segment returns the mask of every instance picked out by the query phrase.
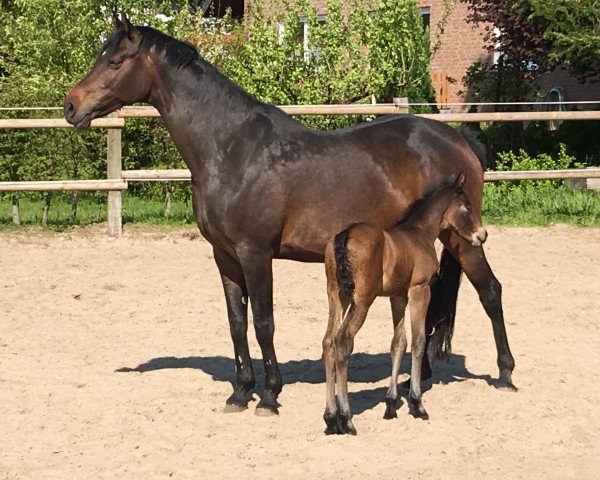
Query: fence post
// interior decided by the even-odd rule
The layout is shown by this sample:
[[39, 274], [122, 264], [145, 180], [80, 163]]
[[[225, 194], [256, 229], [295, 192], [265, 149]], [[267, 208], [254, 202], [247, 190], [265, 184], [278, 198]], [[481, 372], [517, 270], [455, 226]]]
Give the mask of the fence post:
[[408, 97], [395, 97], [394, 99], [393, 97], [393, 102], [394, 106], [398, 108], [398, 113], [409, 113], [408, 101]]
[[[121, 179], [122, 171], [121, 128], [109, 128], [107, 135], [107, 179]], [[107, 217], [108, 221], [108, 232], [109, 236], [118, 237], [122, 235], [122, 191], [108, 191]], [[116, 112], [109, 115], [109, 117], [115, 117], [118, 115]]]

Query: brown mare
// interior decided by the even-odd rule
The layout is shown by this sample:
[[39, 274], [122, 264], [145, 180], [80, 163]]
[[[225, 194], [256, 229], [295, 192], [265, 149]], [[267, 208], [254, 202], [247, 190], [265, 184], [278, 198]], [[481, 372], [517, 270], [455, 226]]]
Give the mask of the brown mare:
[[404, 318], [406, 305], [410, 305], [412, 341], [412, 365], [410, 381], [409, 404], [414, 417], [427, 419], [428, 415], [421, 402], [421, 366], [425, 348], [425, 321], [430, 299], [430, 288], [439, 266], [434, 243], [442, 231], [452, 231], [475, 247], [480, 247], [488, 235], [477, 219], [472, 216], [471, 202], [463, 190], [465, 174], [461, 172], [427, 193], [410, 208], [402, 221], [387, 229], [368, 223], [355, 224], [338, 233], [326, 246], [325, 259], [329, 305], [329, 320], [323, 343], [323, 359], [326, 376], [326, 407], [324, 415], [328, 434], [356, 434], [348, 400], [347, 378], [348, 362], [353, 349], [355, 336], [364, 323], [369, 309], [376, 297], [385, 296], [391, 299], [394, 332], [391, 348], [392, 363], [390, 386], [386, 395], [386, 410], [383, 418], [396, 418], [397, 380], [399, 370], [407, 345]]
[[[213, 246], [215, 259], [222, 280], [235, 356], [236, 380], [233, 393], [226, 402], [228, 411], [246, 408], [256, 384], [247, 341], [248, 302], [251, 306], [256, 336], [262, 352], [266, 387], [256, 413], [277, 413], [277, 398], [283, 385], [273, 343], [274, 330], [272, 261], [276, 258], [322, 263], [327, 240], [347, 225], [365, 220], [385, 228], [393, 225], [411, 203], [421, 196], [430, 186], [463, 169], [467, 174], [465, 189], [472, 201], [474, 217], [480, 219], [483, 182], [482, 166], [472, 147], [477, 142], [443, 123], [408, 115], [396, 115], [337, 131], [317, 131], [309, 129], [271, 104], [261, 103], [215, 69], [193, 47], [149, 27], [133, 26], [123, 14], [121, 20], [114, 18], [115, 31], [103, 45], [92, 68], [64, 99], [64, 114], [67, 121], [79, 128], [88, 128], [91, 120], [138, 101], [156, 106], [192, 176], [193, 211], [201, 233]], [[499, 283], [492, 272], [481, 249], [450, 232], [441, 238], [447, 250], [441, 267], [439, 288], [434, 289], [428, 328], [435, 329], [430, 350], [436, 354], [448, 349], [454, 320], [456, 295], [462, 268], [473, 283], [492, 322], [498, 354], [500, 384], [510, 387], [514, 363], [506, 336]]]

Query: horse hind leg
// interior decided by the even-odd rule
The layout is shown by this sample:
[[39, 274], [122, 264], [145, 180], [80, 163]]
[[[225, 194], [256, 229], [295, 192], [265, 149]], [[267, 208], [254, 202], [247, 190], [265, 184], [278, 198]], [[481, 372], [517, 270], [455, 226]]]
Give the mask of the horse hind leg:
[[404, 321], [407, 302], [406, 296], [397, 296], [390, 299], [394, 329], [394, 333], [390, 348], [391, 362], [391, 370], [390, 385], [385, 398], [386, 404], [386, 408], [383, 419], [390, 419], [398, 417], [396, 412], [398, 389], [397, 380], [401, 363], [407, 348], [407, 341]]

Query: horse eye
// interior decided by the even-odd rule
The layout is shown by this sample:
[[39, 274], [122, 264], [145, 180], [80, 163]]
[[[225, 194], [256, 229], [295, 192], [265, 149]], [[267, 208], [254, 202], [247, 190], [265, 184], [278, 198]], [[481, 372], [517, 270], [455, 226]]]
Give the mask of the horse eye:
[[123, 63], [121, 60], [117, 60], [111, 59], [109, 62], [109, 66], [112, 68], [118, 69], [122, 64]]

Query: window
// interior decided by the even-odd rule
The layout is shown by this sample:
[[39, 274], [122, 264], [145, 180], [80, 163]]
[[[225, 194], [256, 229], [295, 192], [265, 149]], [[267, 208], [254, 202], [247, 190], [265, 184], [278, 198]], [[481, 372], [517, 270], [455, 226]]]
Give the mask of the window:
[[421, 7], [420, 10], [422, 21], [424, 28], [429, 28], [430, 26], [430, 7]]

